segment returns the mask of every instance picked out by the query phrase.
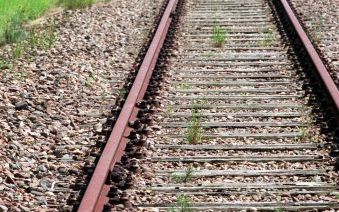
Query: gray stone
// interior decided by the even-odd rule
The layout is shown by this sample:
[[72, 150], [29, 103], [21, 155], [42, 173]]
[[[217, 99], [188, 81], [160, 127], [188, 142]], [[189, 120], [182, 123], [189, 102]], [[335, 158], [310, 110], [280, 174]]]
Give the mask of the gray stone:
[[24, 101], [20, 101], [20, 102], [15, 103], [15, 107], [17, 110], [21, 110], [29, 108], [28, 107], [28, 103]]
[[4, 206], [5, 205], [0, 205], [0, 212], [7, 212], [8, 211], [8, 207]]
[[42, 196], [38, 196], [40, 197], [37, 197], [37, 201], [39, 205], [47, 205], [47, 201], [46, 197]]
[[42, 172], [47, 172], [47, 167], [46, 169], [45, 165], [39, 165], [38, 168], [39, 171]]
[[74, 159], [73, 158], [71, 155], [67, 154], [66, 154], [62, 156], [61, 160], [69, 161]]
[[27, 212], [31, 211], [29, 208], [21, 205], [19, 206], [21, 210]]
[[29, 96], [30, 95], [26, 92], [22, 92], [20, 95], [20, 97], [24, 98], [28, 98]]

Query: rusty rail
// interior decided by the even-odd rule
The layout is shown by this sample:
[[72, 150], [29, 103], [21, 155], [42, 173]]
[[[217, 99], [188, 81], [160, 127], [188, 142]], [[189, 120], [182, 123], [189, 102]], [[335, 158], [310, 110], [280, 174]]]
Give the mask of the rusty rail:
[[109, 190], [109, 186], [105, 184], [106, 179], [109, 173], [113, 169], [114, 165], [122, 156], [126, 143], [126, 137], [131, 130], [128, 126], [128, 122], [135, 120], [139, 109], [135, 108], [136, 103], [142, 100], [145, 93], [161, 49], [165, 40], [170, 24], [172, 20], [171, 15], [176, 8], [178, 0], [170, 0], [168, 3], [154, 37], [147, 52], [123, 107], [105, 147], [100, 158], [79, 206], [78, 211], [82, 212], [97, 211], [101, 211], [108, 200], [106, 196]]
[[329, 72], [315, 49], [303, 28], [298, 19], [291, 8], [287, 0], [278, 0], [282, 6], [289, 19], [298, 35], [298, 36], [307, 52], [318, 74], [326, 89], [334, 104], [337, 113], [339, 110], [339, 92], [334, 82], [329, 73]]

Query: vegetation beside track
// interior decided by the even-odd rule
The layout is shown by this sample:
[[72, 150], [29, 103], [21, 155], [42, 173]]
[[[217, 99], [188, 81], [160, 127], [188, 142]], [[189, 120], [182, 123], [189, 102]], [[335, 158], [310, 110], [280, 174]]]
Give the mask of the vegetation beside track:
[[21, 40], [26, 37], [27, 33], [24, 29], [24, 24], [32, 20], [36, 19], [40, 17], [44, 14], [50, 9], [54, 7], [61, 6], [65, 7], [67, 9], [73, 9], [82, 8], [93, 5], [97, 0], [33, 0], [35, 1], [27, 0], [10, 0], [12, 1], [4, 0], [0, 0], [0, 44], [11, 43]]

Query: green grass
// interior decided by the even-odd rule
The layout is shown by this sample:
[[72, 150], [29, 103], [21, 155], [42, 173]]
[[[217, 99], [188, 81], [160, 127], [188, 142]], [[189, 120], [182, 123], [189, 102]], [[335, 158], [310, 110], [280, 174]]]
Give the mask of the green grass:
[[15, 42], [25, 37], [25, 33], [23, 29], [23, 24], [28, 21], [36, 19], [42, 15], [54, 5], [56, 5], [57, 1], [58, 0], [0, 0], [0, 43], [8, 43]]
[[179, 174], [175, 174], [175, 172], [172, 176], [172, 180], [176, 182], [177, 183], [187, 183], [192, 177], [195, 170], [194, 169], [192, 166], [189, 166], [186, 171], [183, 175]]
[[264, 31], [265, 38], [262, 42], [261, 40], [261, 46], [268, 47], [268, 46], [272, 46], [274, 43], [275, 38], [275, 34], [273, 30], [274, 29], [268, 28]]
[[274, 210], [276, 211], [274, 212], [284, 212], [284, 209], [282, 208], [278, 208]]
[[92, 5], [98, 0], [0, 0], [0, 44], [13, 43], [21, 40], [27, 37], [28, 32], [24, 28], [24, 24], [32, 20], [34, 20], [40, 17], [44, 14], [50, 9], [59, 5], [63, 6], [67, 9], [71, 9], [84, 8]]
[[60, 1], [64, 6], [67, 9], [73, 9], [84, 8], [92, 6], [95, 2], [95, 0], [60, 0]]
[[171, 212], [193, 212], [195, 211], [191, 208], [192, 206], [192, 202], [190, 197], [184, 194], [180, 194], [182, 195], [177, 196], [177, 200], [175, 204], [166, 211]]
[[201, 126], [201, 116], [199, 112], [199, 109], [193, 108], [192, 111], [192, 115], [189, 121], [186, 133], [186, 142], [190, 143], [191, 144], [196, 144], [200, 142], [203, 138], [203, 130]]
[[217, 25], [218, 26], [213, 26], [213, 30], [212, 39], [214, 46], [219, 47], [219, 48], [223, 47], [227, 40], [228, 36], [228, 30], [226, 30], [221, 27]]

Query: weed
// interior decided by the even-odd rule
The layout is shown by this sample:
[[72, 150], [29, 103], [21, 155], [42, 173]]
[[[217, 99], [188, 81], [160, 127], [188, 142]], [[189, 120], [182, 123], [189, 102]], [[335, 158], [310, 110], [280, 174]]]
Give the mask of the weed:
[[36, 32], [34, 28], [30, 31], [30, 35], [27, 40], [27, 42], [30, 48], [34, 49], [35, 48], [41, 48], [47, 50], [53, 47], [54, 44], [56, 40], [55, 31], [55, 27], [54, 25], [50, 25], [44, 30], [40, 33]]
[[95, 2], [95, 0], [60, 0], [60, 3], [67, 9], [79, 9], [88, 7], [92, 6]]
[[319, 18], [319, 22], [320, 26], [324, 26], [326, 21], [324, 16], [320, 16]]
[[213, 31], [212, 40], [215, 46], [220, 48], [224, 46], [225, 42], [226, 42], [227, 36], [228, 31], [224, 29], [223, 29], [218, 25], [214, 26], [213, 27]]
[[172, 179], [177, 183], [187, 183], [192, 177], [194, 172], [194, 168], [191, 166], [189, 166], [184, 174], [185, 175], [174, 174], [172, 175]]
[[215, 56], [215, 53], [212, 51], [208, 51], [206, 54], [207, 59], [208, 58], [211, 58]]
[[301, 128], [300, 131], [300, 135], [301, 139], [306, 139], [310, 137], [310, 135], [307, 129], [305, 128]]
[[90, 72], [88, 76], [86, 77], [85, 84], [87, 86], [91, 86], [95, 80], [92, 73]]
[[178, 196], [175, 205], [168, 209], [168, 212], [192, 212], [195, 211], [191, 208], [192, 206], [190, 197], [189, 197], [184, 194]]
[[24, 51], [24, 47], [22, 43], [18, 43], [15, 47], [12, 52], [12, 59], [15, 60], [21, 57]]
[[118, 91], [117, 96], [120, 98], [124, 98], [127, 92], [125, 89], [121, 89], [119, 90]]
[[310, 35], [310, 37], [313, 43], [318, 44], [320, 43], [321, 39], [321, 34], [318, 32], [311, 32]]
[[274, 210], [276, 211], [274, 212], [284, 212], [284, 209], [282, 208], [278, 208]]
[[164, 111], [167, 117], [169, 117], [171, 113], [173, 113], [174, 110], [172, 105], [168, 105], [165, 109], [165, 111]]
[[14, 74], [14, 79], [20, 81], [24, 81], [27, 77], [28, 76], [26, 72], [24, 71], [19, 71]]
[[14, 13], [13, 14], [9, 20], [8, 23], [7, 27], [5, 29], [4, 34], [5, 42], [8, 43], [14, 43], [18, 41], [23, 39], [26, 35], [26, 33], [23, 29], [23, 23], [25, 19], [24, 15], [24, 11], [22, 8]]
[[35, 29], [33, 29], [30, 31], [30, 35], [27, 40], [28, 42], [28, 44], [30, 48], [34, 48], [38, 46], [40, 42], [39, 39], [40, 41], [40, 39], [38, 35], [35, 31]]
[[275, 34], [273, 30], [274, 29], [268, 28], [264, 31], [264, 35], [266, 35], [264, 40], [261, 43], [262, 46], [271, 46], [273, 43], [275, 39]]
[[53, 47], [56, 40], [55, 31], [55, 27], [56, 26], [52, 25], [48, 27], [46, 31], [45, 31], [43, 35], [44, 41], [44, 45], [43, 45], [45, 49], [49, 49]]
[[274, 34], [274, 32], [272, 28], [266, 28], [264, 31], [265, 34]]
[[10, 69], [11, 68], [11, 64], [9, 63], [4, 59], [0, 59], [0, 70]]
[[189, 89], [192, 87], [190, 85], [185, 83], [182, 83], [178, 85], [178, 88], [182, 90]]
[[103, 90], [101, 94], [101, 100], [104, 101], [106, 99], [107, 95], [107, 93]]
[[203, 109], [203, 108], [206, 104], [207, 103], [207, 99], [203, 97], [197, 100], [194, 100], [192, 107], [192, 109], [196, 111], [196, 112], [201, 109]]
[[[32, 0], [0, 0], [0, 45], [8, 43], [14, 43], [23, 39], [27, 36], [27, 32], [24, 28], [24, 24], [41, 16], [47, 11], [51, 8], [57, 6], [61, 4], [67, 9], [72, 9], [83, 8], [91, 6], [97, 1], [95, 0]], [[47, 39], [52, 44], [54, 39]], [[48, 47], [49, 45], [45, 45]]]
[[186, 135], [186, 141], [191, 144], [196, 144], [200, 142], [203, 138], [203, 130], [201, 126], [201, 114], [200, 114], [198, 109], [193, 108], [192, 111], [192, 115], [188, 124]]

